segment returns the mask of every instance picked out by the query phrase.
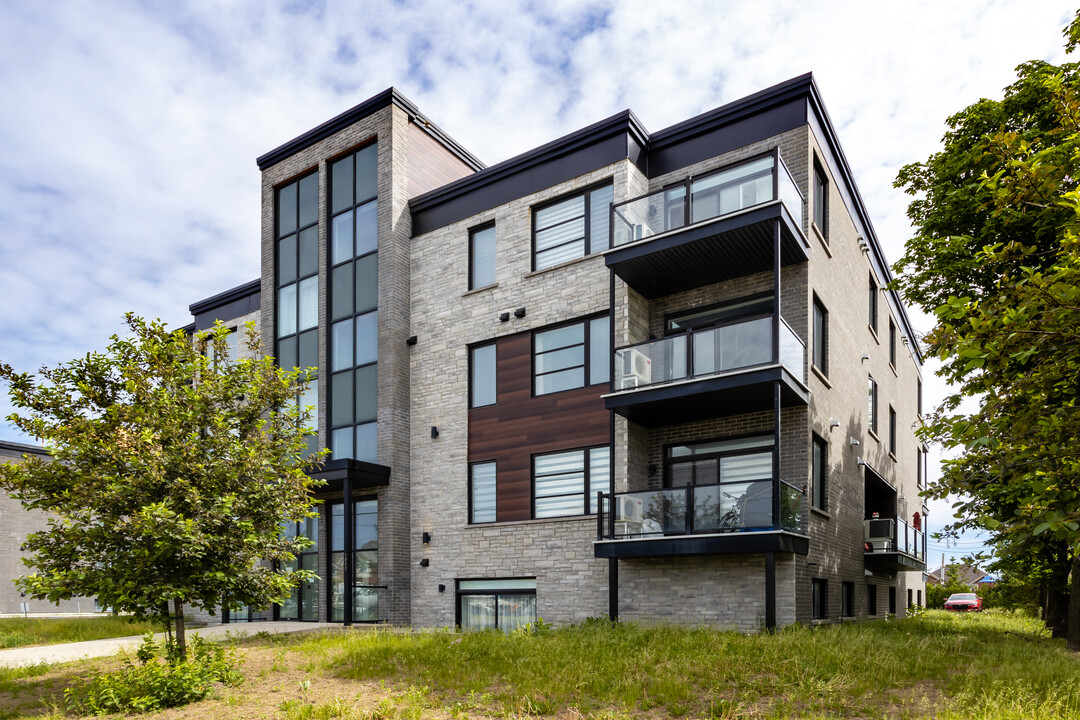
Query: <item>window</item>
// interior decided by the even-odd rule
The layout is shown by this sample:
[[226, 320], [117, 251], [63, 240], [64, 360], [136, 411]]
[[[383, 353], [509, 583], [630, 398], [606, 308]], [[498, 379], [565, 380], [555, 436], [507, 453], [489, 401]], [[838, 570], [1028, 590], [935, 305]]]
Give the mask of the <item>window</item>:
[[920, 447], [916, 449], [916, 462], [917, 486], [919, 489], [923, 489], [924, 475], [924, 470], [925, 454], [923, 449]]
[[896, 326], [890, 317], [889, 324], [889, 363], [895, 368], [897, 364], [896, 359], [896, 338], [897, 340]]
[[534, 394], [539, 395], [610, 382], [610, 330], [609, 317], [605, 315], [599, 317], [535, 333], [533, 339]]
[[916, 591], [917, 595], [917, 604], [921, 607], [923, 603], [922, 602], [922, 590], [918, 590]]
[[607, 492], [610, 487], [610, 448], [604, 446], [596, 448], [583, 449], [533, 456], [533, 518], [542, 518], [590, 514], [596, 513], [596, 496], [598, 492]]
[[827, 510], [827, 483], [828, 461], [828, 446], [825, 440], [815, 434], [813, 438], [812, 479], [812, 506], [822, 510]]
[[475, 408], [495, 404], [497, 399], [496, 370], [496, 344], [491, 344], [475, 347], [470, 350], [470, 407]]
[[330, 445], [335, 459], [348, 458], [373, 462], [377, 461], [378, 306], [377, 143], [373, 143], [330, 163], [330, 240], [328, 250], [331, 269], [329, 306], [330, 322], [329, 356], [332, 370], [329, 404]]
[[868, 584], [866, 587], [867, 595], [867, 615], [874, 616], [878, 614], [877, 605], [877, 585]]
[[496, 462], [486, 462], [470, 464], [470, 482], [469, 491], [470, 513], [469, 523], [496, 522]]
[[868, 427], [870, 431], [876, 434], [878, 430], [878, 391], [877, 384], [873, 377], [869, 375], [868, 380]]
[[225, 351], [223, 357], [219, 358], [217, 355], [216, 348], [209, 335], [207, 336], [206, 349], [206, 354], [215, 365], [219, 359], [226, 364], [230, 364], [238, 361], [238, 335], [236, 327], [231, 327], [225, 338]]
[[681, 487], [689, 485], [710, 485], [720, 483], [751, 482], [763, 480], [771, 480], [773, 464], [772, 448], [774, 438], [772, 434], [670, 446], [666, 455], [667, 469], [666, 484], [670, 487]]
[[480, 630], [496, 628], [508, 633], [532, 623], [536, 623], [536, 579], [503, 579], [459, 580], [457, 584], [458, 606], [458, 624], [464, 630]]
[[827, 581], [823, 579], [812, 579], [812, 619], [823, 619], [827, 618]]
[[891, 405], [889, 408], [889, 451], [894, 457], [897, 452], [897, 416], [895, 411]]
[[921, 379], [917, 379], [917, 414], [920, 419], [923, 415], [922, 398], [922, 384]]
[[842, 617], [854, 617], [854, 582], [842, 582]]
[[896, 587], [889, 587], [888, 600], [888, 610], [889, 614], [896, 615]]
[[907, 591], [907, 606], [910, 610], [913, 604], [913, 592], [910, 588]]
[[609, 248], [610, 205], [613, 199], [613, 185], [609, 183], [534, 209], [533, 214], [533, 232], [534, 270], [540, 270]]
[[[299, 522], [284, 522], [281, 527], [282, 537], [289, 540], [299, 537], [306, 537], [312, 544], [297, 554], [294, 560], [284, 563], [283, 570], [289, 573], [298, 569], [318, 572], [318, 517], [311, 517]], [[277, 619], [286, 620], [317, 621], [318, 612], [319, 584], [317, 579], [301, 583], [299, 587], [292, 589], [290, 595], [277, 609]]]
[[828, 183], [824, 171], [815, 161], [814, 168], [813, 209], [813, 223], [821, 233], [822, 237], [827, 238], [827, 226], [826, 222], [827, 214], [827, 205]]
[[876, 335], [878, 327], [877, 321], [878, 315], [878, 287], [872, 273], [869, 278], [868, 303], [868, 322], [869, 326]]
[[828, 375], [828, 313], [818, 298], [815, 295], [813, 305], [813, 365], [825, 375]]
[[353, 622], [374, 622], [378, 620], [379, 599], [378, 550], [378, 507], [377, 498], [354, 501], [353, 546], [352, 551], [353, 577], [350, 583], [345, 576], [345, 522], [344, 505], [340, 502], [330, 504], [330, 603], [329, 614], [331, 622], [341, 622], [344, 618], [344, 598], [348, 588], [352, 587]]
[[489, 286], [495, 284], [495, 226], [492, 224], [485, 227], [471, 230], [469, 240], [470, 267], [469, 282], [469, 289], [472, 290]]

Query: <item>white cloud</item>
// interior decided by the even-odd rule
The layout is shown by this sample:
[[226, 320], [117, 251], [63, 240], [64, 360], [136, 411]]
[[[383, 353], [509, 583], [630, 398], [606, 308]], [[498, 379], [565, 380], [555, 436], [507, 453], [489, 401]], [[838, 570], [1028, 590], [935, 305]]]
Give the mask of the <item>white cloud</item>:
[[[946, 117], [983, 96], [997, 97], [1014, 76], [1013, 67], [1030, 58], [1063, 59], [1060, 31], [1075, 10], [1069, 2], [896, 3], [783, 1], [757, 4], [731, 1], [509, 2], [503, 0], [388, 2], [277, 2], [204, 0], [186, 3], [126, 2], [6, 3], [0, 34], [0, 273], [0, 358], [22, 369], [54, 364], [102, 346], [127, 310], [185, 325], [188, 304], [258, 276], [259, 180], [255, 157], [393, 84], [479, 158], [495, 163], [629, 107], [653, 131], [807, 71], [814, 72], [879, 235], [891, 260], [898, 258], [909, 229], [904, 213], [908, 199], [891, 185], [901, 164], [923, 159], [937, 147]], [[927, 378], [927, 404], [941, 396], [942, 387]], [[936, 524], [946, 513], [935, 505], [930, 521]]]

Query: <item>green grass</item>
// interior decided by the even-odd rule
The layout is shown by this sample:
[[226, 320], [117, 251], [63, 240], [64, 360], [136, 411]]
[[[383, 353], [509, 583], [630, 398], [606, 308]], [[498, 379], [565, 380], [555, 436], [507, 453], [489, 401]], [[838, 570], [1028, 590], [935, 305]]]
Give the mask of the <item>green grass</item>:
[[0, 649], [75, 642], [125, 636], [140, 635], [148, 631], [159, 632], [163, 629], [158, 625], [145, 621], [134, 622], [127, 618], [108, 615], [97, 617], [62, 618], [0, 618]]
[[[1000, 614], [965, 615], [929, 612], [920, 617], [899, 621], [788, 628], [773, 635], [745, 635], [711, 630], [598, 622], [534, 634], [369, 632], [285, 639], [277, 642], [320, 663], [324, 672], [358, 680], [388, 682], [425, 690], [429, 702], [447, 708], [479, 696], [490, 697], [489, 711], [516, 716], [550, 715], [573, 709], [587, 716], [652, 712], [662, 717], [864, 717], [869, 718], [934, 717], [946, 720], [1080, 718], [1080, 660], [1066, 651], [1063, 644], [1046, 636], [1037, 620]], [[307, 716], [295, 704], [286, 711], [293, 717], [325, 717], [326, 708], [315, 706]]]

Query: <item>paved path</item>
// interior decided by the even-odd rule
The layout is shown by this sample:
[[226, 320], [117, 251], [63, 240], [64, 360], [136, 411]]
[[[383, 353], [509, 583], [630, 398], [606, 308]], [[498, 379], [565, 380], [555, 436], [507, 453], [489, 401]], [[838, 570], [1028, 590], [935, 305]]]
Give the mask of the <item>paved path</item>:
[[[54, 645], [0, 650], [0, 667], [19, 667], [41, 663], [54, 664], [86, 658], [111, 656], [123, 649], [135, 649], [142, 643], [142, 636], [122, 637]], [[188, 636], [195, 633], [206, 639], [220, 639], [228, 636], [246, 636], [264, 632], [275, 634], [311, 631], [333, 628], [341, 629], [341, 624], [302, 622], [267, 622], [263, 623], [241, 623], [212, 626], [188, 631]], [[163, 632], [154, 636], [160, 641], [165, 636]]]

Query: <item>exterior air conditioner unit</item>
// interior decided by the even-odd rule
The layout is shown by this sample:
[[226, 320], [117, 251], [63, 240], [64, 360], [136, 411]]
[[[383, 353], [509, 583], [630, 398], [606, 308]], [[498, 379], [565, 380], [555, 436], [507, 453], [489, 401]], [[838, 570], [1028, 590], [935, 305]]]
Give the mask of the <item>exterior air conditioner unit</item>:
[[652, 360], [647, 354], [635, 349], [629, 349], [621, 354], [621, 389], [632, 388], [649, 384], [651, 380], [651, 370]]
[[887, 552], [894, 551], [895, 520], [891, 518], [877, 518], [864, 520], [864, 536], [866, 542], [874, 552]]
[[616, 513], [615, 520], [619, 523], [634, 523], [641, 524], [644, 518], [643, 507], [643, 502], [641, 498], [630, 496], [616, 496]]

